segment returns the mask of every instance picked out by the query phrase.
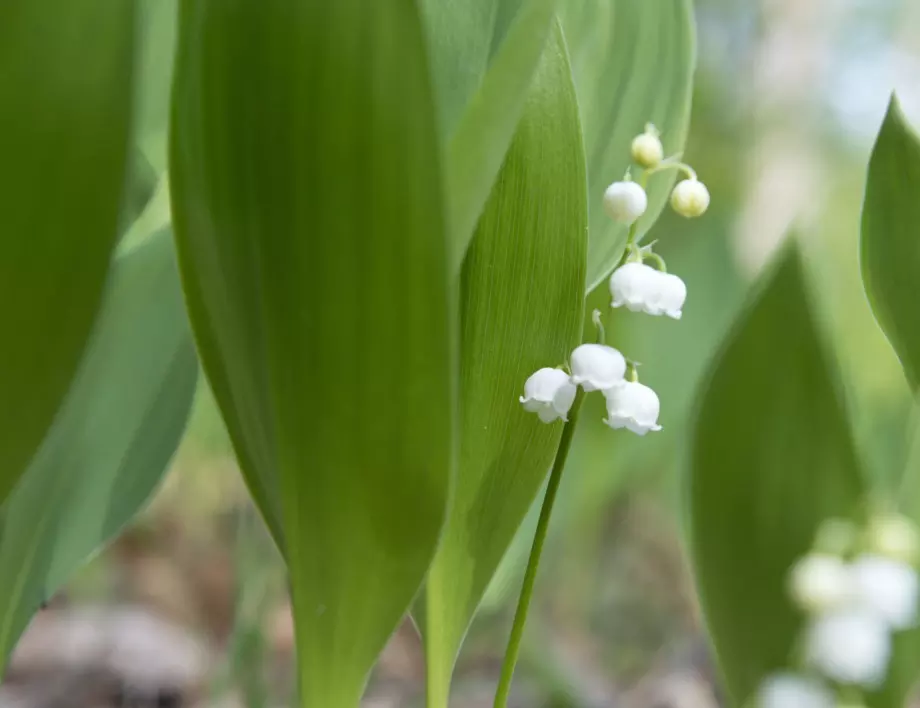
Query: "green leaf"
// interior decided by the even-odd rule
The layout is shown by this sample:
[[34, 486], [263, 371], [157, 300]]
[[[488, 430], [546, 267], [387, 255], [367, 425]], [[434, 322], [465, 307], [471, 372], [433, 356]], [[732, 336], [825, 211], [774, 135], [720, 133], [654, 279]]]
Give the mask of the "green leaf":
[[174, 220], [187, 299], [202, 360], [251, 491], [289, 565], [303, 707], [356, 707], [372, 664], [419, 588], [435, 549], [445, 515], [452, 459], [453, 402], [452, 331], [445, 224], [435, 114], [423, 35], [414, 0], [313, 2], [304, 0], [186, 0], [181, 4], [170, 153], [170, 175]]
[[[609, 274], [621, 256], [626, 240], [627, 228], [610, 220], [603, 210], [602, 195], [609, 183], [622, 179], [631, 162], [630, 145], [633, 137], [642, 132], [646, 123], [651, 122], [659, 128], [666, 155], [682, 152], [688, 128], [695, 56], [695, 38], [691, 0], [568, 0], [560, 5], [560, 15], [569, 47], [584, 131], [588, 178], [589, 236], [587, 292], [591, 290]], [[640, 238], [655, 221], [666, 203], [674, 177], [673, 170], [652, 176], [649, 185], [649, 207], [637, 224]]]
[[556, 4], [555, 0], [527, 0], [518, 12], [477, 91], [468, 104], [459, 123], [450, 138], [447, 157], [447, 181], [449, 201], [449, 220], [452, 236], [452, 262], [456, 271], [460, 270], [477, 222], [490, 193], [523, 110], [533, 76], [549, 36]]
[[101, 310], [84, 357], [60, 411], [38, 453], [2, 509], [3, 524], [0, 542], [0, 667], [4, 666], [17, 640], [33, 614], [100, 546], [113, 537], [141, 508], [159, 482], [184, 430], [196, 384], [197, 358], [185, 315], [170, 231], [161, 231], [154, 239], [116, 261]]
[[527, 377], [540, 367], [562, 365], [581, 333], [587, 221], [583, 154], [576, 100], [561, 31], [557, 27], [540, 63], [522, 119], [466, 258], [461, 281], [461, 431], [460, 466], [449, 521], [428, 578], [423, 621], [428, 664], [428, 708], [446, 707], [451, 671], [463, 637], [494, 572], [546, 476], [558, 444], [562, 424], [545, 425], [522, 409], [518, 400]]
[[900, 359], [911, 387], [916, 393], [920, 385], [920, 324], [915, 303], [917, 273], [920, 268], [920, 141], [906, 120], [896, 99], [893, 95], [870, 158], [862, 216], [861, 233], [861, 260], [863, 280], [874, 314]]
[[428, 44], [440, 131], [445, 138], [454, 134], [468, 104], [475, 94], [488, 67], [497, 12], [502, 0], [419, 0], [418, 3]]
[[3, 328], [3, 344], [0, 348], [0, 503], [4, 501], [46, 433], [77, 368], [101, 298], [112, 249], [116, 239], [126, 170], [132, 87], [134, 4], [131, 0], [5, 0], [0, 6], [0, 129], [0, 204], [4, 233], [0, 241], [0, 322]]
[[135, 122], [135, 132], [142, 149], [157, 172], [161, 173], [166, 168], [166, 152], [170, 89], [176, 40], [178, 0], [140, 0], [141, 36], [138, 64], [139, 87], [138, 106]]
[[811, 547], [818, 524], [828, 517], [854, 514], [865, 492], [849, 427], [841, 403], [833, 364], [822, 345], [797, 247], [786, 248], [711, 367], [708, 384], [703, 391], [693, 434], [689, 486], [691, 548], [701, 602], [733, 705], [741, 705], [768, 673], [788, 665], [802, 620], [785, 595], [788, 569]]

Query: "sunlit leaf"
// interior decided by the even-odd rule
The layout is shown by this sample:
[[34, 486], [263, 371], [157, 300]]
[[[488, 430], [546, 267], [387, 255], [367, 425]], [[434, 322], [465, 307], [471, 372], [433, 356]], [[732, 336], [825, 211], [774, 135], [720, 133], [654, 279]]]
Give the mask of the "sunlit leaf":
[[464, 634], [496, 568], [548, 472], [559, 440], [562, 424], [545, 425], [522, 409], [518, 400], [525, 380], [538, 367], [562, 365], [580, 335], [586, 246], [586, 216], [584, 165], [575, 95], [561, 34], [557, 28], [543, 56], [520, 124], [466, 258], [461, 281], [461, 438], [460, 465], [449, 522], [428, 578], [423, 622], [428, 663], [428, 708], [446, 707], [452, 668]]
[[916, 306], [917, 276], [920, 270], [920, 140], [903, 115], [897, 99], [893, 96], [873, 150], [869, 165], [862, 216], [861, 237], [861, 261], [864, 284], [875, 316], [899, 357], [911, 386], [916, 392], [920, 384], [920, 318]]
[[98, 307], [118, 226], [126, 169], [132, 86], [134, 7], [133, 0], [5, 0], [0, 5], [0, 208], [3, 222], [0, 244], [0, 318], [4, 340], [0, 350], [0, 503], [4, 500], [44, 437], [78, 365]]
[[181, 5], [170, 158], [174, 220], [187, 299], [202, 360], [251, 491], [287, 561], [291, 580], [302, 706], [313, 708], [352, 708], [357, 705], [369, 670], [421, 584], [436, 546], [445, 513], [451, 463], [453, 407], [447, 248], [435, 113], [422, 30], [414, 0], [316, 2], [285, 0], [185, 0]]
[[162, 231], [143, 246], [116, 260], [100, 314], [70, 391], [44, 443], [2, 509], [4, 523], [0, 543], [0, 654], [1, 668], [31, 616], [99, 547], [114, 536], [145, 503], [163, 474], [183, 432], [195, 388], [198, 364], [184, 309], [170, 232]]
[[[570, 53], [584, 131], [587, 160], [589, 212], [588, 292], [608, 275], [621, 255], [626, 239], [626, 227], [611, 221], [603, 210], [601, 197], [608, 184], [622, 178], [630, 164], [630, 142], [650, 121], [660, 130], [666, 154], [682, 152], [688, 126], [693, 73], [695, 64], [695, 40], [691, 0], [568, 0], [560, 4], [560, 14]], [[652, 176], [649, 186], [649, 208], [639, 222], [640, 237], [652, 225], [666, 202], [675, 174], [671, 171]]]
[[789, 665], [802, 618], [792, 607], [786, 594], [788, 568], [811, 547], [818, 524], [828, 517], [854, 514], [865, 493], [848, 424], [842, 408], [832, 360], [827, 356], [815, 319], [798, 250], [790, 246], [785, 250], [711, 366], [708, 381], [701, 394], [690, 461], [689, 498], [691, 549], [701, 602], [732, 704], [741, 706], [768, 673]]

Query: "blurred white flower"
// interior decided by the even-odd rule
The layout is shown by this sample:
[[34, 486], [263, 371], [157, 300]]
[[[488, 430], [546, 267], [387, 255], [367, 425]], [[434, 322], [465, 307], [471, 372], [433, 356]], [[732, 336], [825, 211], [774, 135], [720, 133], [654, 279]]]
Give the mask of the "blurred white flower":
[[911, 520], [898, 514], [886, 514], [870, 519], [867, 538], [870, 548], [879, 554], [909, 563], [915, 563], [920, 555], [920, 535], [916, 526]]
[[603, 202], [606, 213], [615, 221], [630, 224], [640, 217], [646, 210], [648, 201], [645, 190], [636, 182], [628, 181], [622, 181], [611, 184], [604, 193]]
[[829, 613], [813, 621], [809, 627], [805, 639], [805, 653], [807, 662], [825, 676], [839, 683], [874, 688], [881, 684], [885, 676], [891, 651], [890, 632], [884, 621], [870, 611], [854, 608]]
[[638, 382], [625, 381], [620, 385], [604, 391], [606, 397], [608, 417], [604, 422], [613, 429], [626, 428], [639, 435], [645, 435], [648, 431], [661, 431], [661, 426], [657, 424], [660, 408], [660, 403], [657, 394], [650, 388]]
[[860, 604], [887, 623], [889, 627], [896, 630], [905, 629], [914, 625], [917, 619], [918, 585], [917, 571], [908, 564], [879, 555], [865, 554], [854, 560], [850, 570]]
[[822, 553], [811, 553], [800, 560], [793, 566], [789, 578], [789, 592], [796, 606], [806, 612], [818, 614], [840, 608], [853, 599], [855, 592], [853, 578], [846, 563], [840, 557]]
[[635, 137], [631, 144], [631, 154], [634, 161], [639, 165], [645, 168], [652, 168], [658, 165], [661, 161], [663, 157], [663, 147], [657, 131], [650, 123], [646, 128], [645, 132]]
[[686, 285], [678, 276], [662, 272], [642, 263], [636, 262], [628, 262], [614, 271], [609, 282], [609, 288], [612, 296], [611, 307], [616, 308], [624, 306], [633, 311], [656, 315], [664, 314], [675, 319], [681, 319], [682, 309], [687, 293]]
[[671, 194], [670, 202], [673, 209], [679, 214], [687, 218], [701, 216], [708, 208], [710, 201], [710, 194], [705, 185], [697, 179], [690, 178], [681, 181], [675, 186]]
[[758, 691], [755, 708], [835, 708], [835, 699], [833, 693], [824, 685], [817, 680], [789, 673], [780, 673], [768, 677], [762, 683]]
[[617, 350], [606, 345], [589, 343], [578, 346], [572, 353], [570, 362], [572, 370], [572, 384], [581, 385], [586, 392], [609, 389], [623, 382], [626, 370], [626, 362], [624, 356]]
[[525, 383], [525, 395], [519, 398], [526, 411], [536, 413], [543, 423], [550, 423], [558, 419], [565, 420], [574, 400], [577, 390], [576, 386], [571, 382], [568, 374], [562, 369], [545, 367], [540, 369], [530, 376]]

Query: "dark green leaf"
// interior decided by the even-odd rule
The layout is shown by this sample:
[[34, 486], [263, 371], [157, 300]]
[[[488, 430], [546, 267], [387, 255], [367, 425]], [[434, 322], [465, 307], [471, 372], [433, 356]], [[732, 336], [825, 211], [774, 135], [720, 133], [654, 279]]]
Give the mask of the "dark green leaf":
[[173, 211], [186, 294], [202, 360], [251, 491], [287, 561], [291, 580], [303, 707], [352, 708], [358, 704], [369, 669], [415, 595], [433, 555], [445, 514], [451, 462], [453, 407], [447, 248], [435, 114], [422, 31], [414, 0], [317, 2], [284, 0], [185, 0], [181, 5], [170, 158]]
[[466, 258], [461, 282], [461, 434], [460, 467], [449, 522], [428, 578], [423, 622], [428, 661], [428, 708], [446, 707], [452, 668], [464, 634], [492, 576], [546, 476], [558, 444], [562, 424], [545, 425], [522, 409], [518, 400], [525, 380], [537, 368], [562, 364], [580, 336], [586, 245], [586, 210], [583, 154], [575, 95], [561, 33], [557, 25], [539, 66], [523, 116]]
[[828, 517], [854, 513], [865, 492], [846, 416], [842, 409], [833, 365], [822, 345], [797, 248], [790, 245], [780, 257], [713, 364], [701, 399], [693, 436], [689, 485], [691, 548], [702, 605], [733, 705], [741, 705], [769, 672], [788, 665], [801, 622], [786, 596], [786, 576], [794, 561], [810, 549], [818, 524]]
[[184, 309], [170, 231], [161, 231], [154, 239], [116, 261], [104, 302], [84, 357], [62, 407], [38, 453], [2, 509], [3, 525], [0, 537], [0, 663], [2, 667], [34, 611], [55, 592], [88, 557], [113, 536], [136, 514], [159, 482], [184, 430], [196, 383], [197, 361]]
[[134, 4], [132, 0], [4, 0], [0, 5], [0, 187], [0, 207], [4, 232], [0, 242], [0, 318], [4, 340], [0, 352], [0, 502], [4, 501], [46, 433], [77, 368], [99, 304], [117, 231], [126, 169], [132, 86]]
[[920, 316], [916, 307], [916, 290], [917, 276], [920, 271], [920, 140], [906, 120], [894, 95], [873, 150], [869, 164], [861, 226], [861, 259], [863, 279], [873, 312], [900, 359], [911, 387], [916, 391], [920, 385]]

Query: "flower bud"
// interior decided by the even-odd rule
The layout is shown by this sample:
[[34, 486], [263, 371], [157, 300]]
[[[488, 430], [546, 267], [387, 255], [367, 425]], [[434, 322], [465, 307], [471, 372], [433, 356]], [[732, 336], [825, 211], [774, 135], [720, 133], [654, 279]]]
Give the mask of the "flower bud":
[[545, 367], [540, 369], [529, 377], [525, 383], [525, 395], [519, 399], [526, 411], [536, 413], [542, 422], [549, 423], [559, 419], [566, 420], [566, 416], [572, 405], [577, 391], [576, 386], [570, 382], [570, 376], [562, 369]]
[[585, 392], [608, 389], [623, 382], [626, 371], [626, 361], [622, 354], [617, 350], [606, 345], [589, 343], [580, 345], [572, 352], [571, 359], [572, 375], [571, 380], [573, 384], [581, 385]]
[[870, 521], [867, 537], [868, 546], [875, 552], [888, 557], [908, 563], [916, 563], [920, 554], [920, 538], [916, 525], [909, 519], [898, 514], [886, 514], [874, 518]]
[[663, 157], [663, 147], [657, 133], [652, 126], [648, 126], [645, 132], [635, 137], [631, 144], [631, 154], [634, 161], [643, 168], [653, 168], [659, 164]]
[[701, 216], [708, 208], [710, 201], [710, 193], [704, 184], [695, 178], [681, 180], [674, 188], [671, 194], [670, 201], [672, 208], [680, 215], [689, 218]]
[[811, 553], [800, 560], [793, 566], [789, 578], [789, 593], [796, 606], [803, 611], [814, 614], [820, 614], [834, 609], [838, 609], [854, 598], [853, 579], [845, 562], [839, 557], [827, 554]]
[[625, 381], [617, 386], [604, 391], [607, 403], [608, 418], [603, 421], [613, 429], [625, 428], [641, 436], [650, 431], [660, 431], [661, 427], [657, 422], [660, 410], [660, 403], [657, 394], [649, 387], [637, 382]]
[[613, 182], [606, 190], [603, 199], [605, 211], [615, 221], [630, 224], [640, 217], [646, 210], [648, 202], [646, 192], [638, 183], [630, 181]]

